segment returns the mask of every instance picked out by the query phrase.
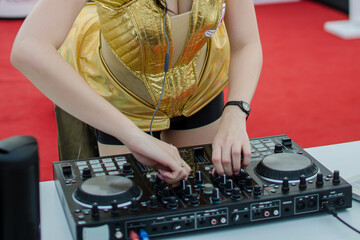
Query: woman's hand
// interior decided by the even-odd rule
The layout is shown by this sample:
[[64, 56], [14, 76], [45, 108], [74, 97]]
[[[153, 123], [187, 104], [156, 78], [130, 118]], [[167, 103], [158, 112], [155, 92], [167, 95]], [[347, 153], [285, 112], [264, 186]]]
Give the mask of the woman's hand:
[[224, 110], [223, 114], [221, 118], [219, 128], [213, 142], [212, 147], [213, 150], [212, 155], [212, 160], [214, 167], [215, 171], [219, 174], [224, 174], [224, 173], [228, 176], [236, 175], [240, 173], [240, 168], [249, 164], [251, 159], [251, 149], [250, 145], [249, 138], [246, 131], [246, 114], [241, 111], [238, 106], [227, 106]]
[[126, 144], [129, 149], [137, 160], [143, 164], [149, 167], [157, 169], [159, 173], [159, 177], [168, 183], [173, 184], [178, 182], [182, 179], [187, 179], [188, 176], [191, 170], [187, 163], [181, 158], [177, 148], [174, 146], [157, 139], [143, 132], [138, 132], [134, 137], [128, 144]]

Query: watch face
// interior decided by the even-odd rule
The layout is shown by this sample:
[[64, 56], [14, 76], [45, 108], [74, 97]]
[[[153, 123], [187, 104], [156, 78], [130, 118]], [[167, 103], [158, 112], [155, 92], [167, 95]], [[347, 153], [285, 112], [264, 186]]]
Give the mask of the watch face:
[[250, 110], [250, 105], [248, 103], [244, 102], [242, 102], [242, 105], [245, 111], [249, 112]]

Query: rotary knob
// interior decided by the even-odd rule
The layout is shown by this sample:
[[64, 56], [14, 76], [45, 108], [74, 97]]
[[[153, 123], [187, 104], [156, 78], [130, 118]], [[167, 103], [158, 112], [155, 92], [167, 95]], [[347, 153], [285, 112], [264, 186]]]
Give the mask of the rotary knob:
[[131, 164], [129, 163], [125, 163], [124, 162], [123, 167], [121, 171], [122, 174], [127, 175], [132, 174], [133, 172], [132, 167], [131, 169]]
[[134, 199], [131, 199], [130, 210], [134, 212], [138, 210], [138, 200], [137, 202], [136, 198], [132, 198]]
[[213, 204], [216, 204], [220, 202], [219, 190], [218, 188], [214, 188], [213, 191], [211, 198]]
[[240, 200], [241, 198], [241, 190], [237, 187], [235, 187], [232, 192], [231, 198], [234, 200]]
[[334, 185], [338, 185], [340, 182], [340, 175], [338, 170], [335, 170], [333, 174], [333, 181], [332, 181]]
[[92, 204], [91, 212], [91, 216], [95, 218], [99, 217], [99, 212], [98, 205], [96, 202]]
[[240, 182], [241, 184], [245, 184], [246, 182], [247, 175], [244, 169], [241, 169], [239, 174]]
[[285, 178], [284, 176], [282, 184], [282, 188], [281, 188], [283, 193], [285, 193], [289, 192], [290, 189], [289, 184], [289, 180], [286, 176]]
[[171, 196], [168, 201], [168, 205], [167, 203], [168, 208], [172, 209], [176, 209], [178, 208], [178, 204], [177, 200], [175, 196]]
[[250, 176], [248, 176], [246, 177], [245, 188], [247, 192], [251, 192], [253, 187], [252, 184], [252, 177]]
[[116, 215], [119, 213], [118, 203], [117, 200], [113, 200], [111, 203], [112, 208], [111, 209], [111, 214]]
[[168, 202], [168, 201], [170, 197], [170, 189], [167, 187], [166, 186], [163, 190], [162, 195], [162, 200], [164, 203]]
[[240, 214], [236, 213], [232, 215], [232, 218], [231, 218], [234, 223], [236, 223], [240, 222], [241, 219]]
[[86, 167], [83, 169], [82, 176], [83, 180], [85, 180], [91, 178], [92, 176], [90, 168]]
[[190, 204], [194, 206], [198, 206], [199, 204], [199, 195], [198, 193], [194, 193], [190, 195]]
[[322, 187], [324, 185], [323, 174], [319, 172], [317, 175], [316, 184], [317, 187]]
[[228, 179], [226, 182], [225, 191], [227, 195], [230, 195], [233, 189], [233, 181], [232, 179]]
[[213, 184], [209, 183], [205, 183], [207, 184], [204, 184], [204, 188], [203, 193], [207, 195], [211, 195], [213, 191], [214, 187]]
[[153, 196], [150, 196], [149, 200], [149, 204], [150, 208], [154, 209], [158, 207], [158, 203], [157, 199], [155, 195], [151, 195]]
[[164, 192], [164, 190], [166, 187], [166, 183], [164, 181], [160, 181], [157, 185], [154, 186], [157, 191], [157, 194], [160, 196], [162, 196]]
[[258, 198], [261, 197], [261, 193], [262, 195], [261, 190], [261, 186], [257, 185], [256, 186], [255, 184], [253, 193], [254, 197]]
[[300, 177], [299, 188], [301, 190], [305, 190], [307, 187], [306, 177], [305, 175], [301, 175]]
[[220, 188], [225, 188], [226, 184], [226, 174], [221, 174], [220, 177], [220, 183], [219, 181]]
[[215, 172], [212, 177], [213, 181], [216, 183], [218, 183], [220, 181], [220, 177], [217, 172]]
[[200, 171], [196, 171], [195, 174], [195, 184], [199, 185], [203, 184], [202, 176], [202, 172]]
[[281, 144], [276, 144], [274, 149], [274, 153], [282, 153], [283, 152], [283, 148]]
[[182, 194], [185, 192], [186, 186], [186, 181], [187, 180], [184, 179], [180, 180], [180, 186], [179, 187], [181, 188], [179, 189]]
[[192, 193], [192, 189], [191, 185], [186, 185], [184, 196], [184, 199], [187, 200], [188, 200], [190, 196]]

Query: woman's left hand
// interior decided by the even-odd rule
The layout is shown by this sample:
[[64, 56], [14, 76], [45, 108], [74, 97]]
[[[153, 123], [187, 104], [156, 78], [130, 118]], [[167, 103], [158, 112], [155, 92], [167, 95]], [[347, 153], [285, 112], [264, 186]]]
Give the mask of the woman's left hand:
[[246, 114], [240, 110], [238, 106], [229, 106], [225, 108], [221, 118], [219, 128], [213, 141], [212, 148], [212, 160], [215, 170], [219, 174], [224, 174], [230, 176], [239, 174], [241, 167], [247, 166], [250, 162], [251, 158], [251, 148], [246, 129]]

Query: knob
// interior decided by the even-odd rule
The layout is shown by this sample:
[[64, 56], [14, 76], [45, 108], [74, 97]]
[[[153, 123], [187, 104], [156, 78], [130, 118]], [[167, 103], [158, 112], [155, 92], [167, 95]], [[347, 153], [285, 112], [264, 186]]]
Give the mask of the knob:
[[112, 209], [111, 208], [111, 212], [113, 215], [117, 215], [119, 211], [117, 200], [113, 200], [111, 203]]
[[227, 195], [230, 195], [233, 189], [233, 181], [232, 179], [228, 179], [226, 182], [225, 191]]
[[133, 211], [137, 211], [138, 209], [138, 203], [136, 199], [137, 198], [133, 198], [132, 200], [131, 198], [130, 210]]
[[92, 204], [91, 215], [91, 216], [95, 218], [99, 217], [99, 212], [98, 205], [96, 202]]
[[162, 192], [162, 201], [165, 203], [169, 200], [170, 196], [170, 189], [167, 187], [165, 187]]
[[158, 207], [158, 203], [157, 199], [155, 195], [151, 195], [153, 196], [150, 196], [149, 200], [149, 204], [150, 208], [154, 209]]
[[207, 195], [211, 195], [213, 191], [214, 187], [213, 184], [209, 183], [205, 183], [207, 184], [204, 184], [204, 188], [203, 193]]
[[189, 198], [192, 193], [192, 189], [191, 185], [186, 185], [184, 196], [185, 199], [189, 199]]
[[179, 208], [178, 207], [178, 205], [177, 200], [175, 196], [171, 196], [170, 198], [169, 196], [168, 205], [167, 203], [168, 208], [173, 209]]
[[333, 174], [333, 181], [332, 181], [334, 185], [336, 185], [340, 183], [340, 177], [339, 170], [335, 170]]
[[194, 206], [200, 205], [199, 204], [199, 197], [198, 193], [194, 193], [190, 195], [190, 204]]
[[202, 176], [202, 172], [200, 171], [196, 171], [195, 174], [195, 184], [199, 184], [197, 185], [203, 184]]
[[276, 144], [274, 149], [274, 153], [282, 153], [283, 152], [283, 148], [281, 144]]
[[226, 185], [226, 174], [221, 174], [220, 177], [220, 183], [219, 184], [221, 188], [224, 188]]
[[252, 190], [252, 177], [251, 176], [247, 176], [246, 179], [245, 185], [245, 189], [249, 192], [253, 191]]
[[302, 190], [306, 189], [307, 186], [306, 177], [305, 175], [302, 175], [300, 176], [299, 189]]
[[290, 190], [289, 183], [289, 179], [286, 177], [283, 178], [282, 187], [282, 192], [285, 193], [289, 191]]
[[241, 214], [235, 213], [237, 214], [233, 214], [232, 217], [232, 221], [235, 223], [237, 223], [241, 220], [240, 215]]
[[219, 193], [219, 189], [218, 188], [214, 188], [213, 191], [211, 199], [213, 204], [219, 203], [220, 201]]
[[123, 167], [121, 171], [123, 174], [128, 175], [126, 174], [131, 174], [133, 171], [131, 167], [130, 163], [125, 163], [124, 162]]
[[161, 196], [163, 195], [164, 190], [166, 187], [166, 183], [164, 181], [160, 181], [159, 183], [154, 186], [157, 191], [158, 195]]
[[241, 169], [239, 175], [239, 179], [241, 180], [239, 180], [241, 184], [245, 184], [246, 180], [247, 175], [248, 176], [244, 169]]
[[260, 185], [256, 185], [255, 184], [253, 193], [254, 197], [260, 197], [262, 193], [261, 192], [261, 186]]
[[220, 181], [220, 177], [217, 172], [215, 172], [212, 177], [213, 181], [216, 183], [218, 183]]
[[155, 183], [157, 180], [157, 173], [156, 172], [152, 172], [150, 175], [150, 182]]
[[86, 167], [83, 169], [82, 176], [82, 178], [85, 180], [92, 177], [92, 176], [90, 168]]
[[185, 192], [186, 186], [186, 181], [187, 180], [184, 179], [180, 180], [180, 192], [183, 193]]
[[323, 178], [323, 174], [319, 172], [317, 175], [316, 184], [317, 187], [322, 187], [324, 184]]
[[237, 187], [235, 187], [232, 192], [231, 198], [234, 200], [240, 200], [241, 198], [241, 190]]

